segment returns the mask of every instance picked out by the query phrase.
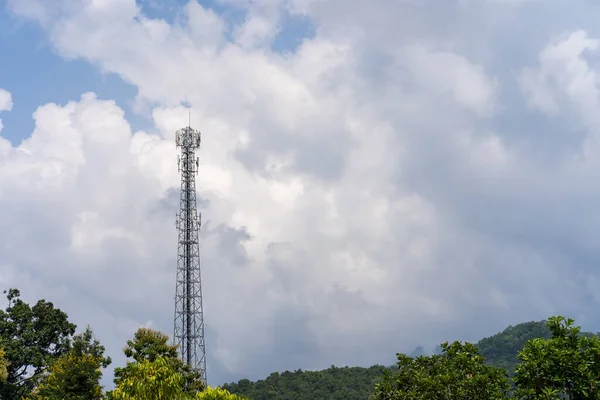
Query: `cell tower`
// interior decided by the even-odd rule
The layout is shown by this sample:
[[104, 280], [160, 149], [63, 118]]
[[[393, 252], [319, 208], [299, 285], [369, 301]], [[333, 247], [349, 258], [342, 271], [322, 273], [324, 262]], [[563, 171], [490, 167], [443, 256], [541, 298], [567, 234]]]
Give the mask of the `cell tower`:
[[182, 150], [178, 159], [178, 169], [181, 174], [181, 183], [180, 206], [176, 219], [176, 224], [178, 231], [178, 249], [174, 325], [174, 344], [177, 344], [183, 362], [199, 373], [203, 382], [206, 384], [206, 362], [202, 297], [201, 276], [199, 252], [199, 231], [201, 224], [201, 216], [196, 207], [196, 189], [195, 176], [198, 172], [198, 159], [195, 155], [195, 151], [200, 147], [201, 135], [199, 131], [194, 130], [189, 126], [176, 132], [176, 146]]

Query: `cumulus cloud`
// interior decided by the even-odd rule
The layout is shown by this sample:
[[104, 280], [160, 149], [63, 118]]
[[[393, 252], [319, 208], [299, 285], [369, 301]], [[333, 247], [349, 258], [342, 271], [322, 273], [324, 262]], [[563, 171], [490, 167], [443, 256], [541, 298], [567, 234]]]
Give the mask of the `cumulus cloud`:
[[[393, 354], [448, 339], [476, 339], [511, 324], [564, 311], [585, 321], [597, 306], [595, 279], [598, 192], [590, 183], [598, 179], [595, 114], [597, 62], [582, 55], [595, 49], [597, 40], [583, 29], [558, 38], [555, 31], [530, 44], [510, 40], [510, 48], [533, 48], [540, 57], [497, 58], [489, 52], [505, 45], [511, 29], [527, 29], [532, 3], [506, 6], [499, 2], [447, 2], [434, 9], [420, 2], [357, 2], [292, 0], [285, 2], [228, 1], [248, 16], [236, 25], [191, 0], [173, 22], [146, 17], [134, 1], [60, 1], [51, 5], [35, 0], [7, 1], [14, 15], [41, 23], [58, 55], [81, 59], [138, 87], [137, 111], [151, 115], [155, 129], [135, 133], [115, 102], [87, 93], [67, 104], [44, 104], [33, 114], [37, 125], [31, 136], [16, 148], [0, 138], [0, 225], [2, 229], [0, 282], [52, 296], [82, 325], [90, 323], [115, 357], [136, 327], [146, 323], [170, 333], [172, 322], [176, 242], [174, 216], [179, 201], [174, 131], [188, 123], [184, 101], [192, 105], [193, 124], [203, 132], [198, 193], [203, 214], [202, 253], [209, 378], [215, 385], [239, 377], [259, 378], [274, 370], [393, 362]], [[270, 50], [285, 13], [310, 19], [316, 34], [285, 55]], [[540, 110], [569, 127], [574, 115], [586, 117], [578, 137], [569, 130], [543, 135], [538, 126], [524, 122], [547, 118]], [[551, 139], [555, 145], [546, 150], [560, 158], [540, 157], [539, 141]], [[568, 135], [570, 147], [557, 139]], [[568, 101], [570, 111], [558, 106]]]
[[[0, 89], [0, 112], [7, 111], [11, 111], [13, 106], [12, 97], [11, 93], [1, 88]], [[2, 131], [3, 127], [2, 119], [0, 119], [0, 131]]]
[[11, 111], [13, 106], [12, 97], [11, 93], [5, 90], [0, 88], [0, 111]]
[[528, 69], [523, 72], [522, 82], [524, 89], [528, 95], [531, 105], [547, 113], [556, 112], [559, 106], [556, 102], [556, 96], [565, 95], [573, 101], [577, 102], [578, 108], [587, 113], [589, 118], [596, 114], [592, 112], [597, 106], [597, 78], [595, 72], [588, 64], [585, 58], [585, 53], [590, 54], [597, 50], [599, 42], [595, 39], [589, 38], [585, 31], [577, 31], [556, 43], [550, 44], [540, 53], [540, 67], [536, 70]]

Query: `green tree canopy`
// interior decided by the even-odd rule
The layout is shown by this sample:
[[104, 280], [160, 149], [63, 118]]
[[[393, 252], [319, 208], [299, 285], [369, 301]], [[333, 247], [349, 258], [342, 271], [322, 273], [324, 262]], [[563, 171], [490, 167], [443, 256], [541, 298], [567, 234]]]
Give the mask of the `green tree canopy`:
[[104, 357], [104, 348], [94, 336], [92, 330], [88, 327], [84, 332], [74, 337], [70, 350], [52, 363], [46, 373], [40, 378], [39, 382], [30, 399], [34, 400], [99, 400], [103, 399], [102, 387], [99, 382], [102, 375], [102, 368], [106, 368], [111, 362], [110, 357]]
[[248, 400], [244, 397], [240, 396], [236, 394], [231, 394], [228, 390], [220, 388], [215, 388], [208, 387], [204, 391], [197, 393], [195, 398], [198, 400]]
[[150, 361], [155, 361], [159, 356], [169, 359], [178, 358], [177, 347], [168, 343], [168, 336], [161, 332], [146, 328], [141, 328], [136, 331], [133, 339], [127, 341], [127, 346], [124, 350], [126, 357], [130, 358], [137, 362], [141, 362], [145, 360]]
[[231, 393], [236, 394], [255, 400], [292, 400], [296, 399], [309, 400], [366, 400], [372, 394], [374, 385], [381, 377], [387, 367], [380, 365], [376, 365], [368, 368], [356, 367], [338, 367], [334, 366], [320, 371], [304, 371], [300, 369], [295, 371], [275, 372], [264, 379], [253, 382], [247, 379], [243, 379], [236, 383], [229, 383], [221, 386]]
[[520, 398], [529, 400], [538, 399], [552, 399], [587, 400], [600, 399], [600, 338], [594, 335], [582, 335], [579, 327], [573, 325], [575, 321], [560, 316], [549, 318], [548, 325], [553, 337], [546, 339], [534, 339], [529, 341], [518, 355], [521, 362], [516, 369], [514, 380], [517, 386], [517, 394]]
[[180, 400], [190, 397], [184, 391], [184, 379], [169, 358], [158, 356], [152, 361], [145, 359], [140, 362], [135, 362], [129, 363], [119, 379], [115, 380], [116, 386], [114, 390], [108, 395], [109, 399], [116, 400]]
[[69, 339], [75, 332], [76, 326], [68, 321], [67, 314], [54, 307], [53, 303], [40, 300], [32, 307], [20, 299], [20, 292], [16, 289], [10, 289], [7, 294], [8, 304], [6, 310], [0, 310], [0, 339], [4, 347], [5, 358], [8, 363], [6, 380], [0, 383], [0, 399], [18, 399], [26, 397], [33, 389], [35, 381], [51, 362], [69, 350]]
[[8, 365], [8, 361], [6, 360], [4, 348], [0, 347], [0, 382], [5, 382], [7, 378], [8, 374], [7, 369]]
[[451, 344], [441, 343], [442, 354], [412, 358], [403, 354], [398, 354], [397, 371], [393, 373], [387, 370], [382, 381], [375, 386], [374, 400], [432, 400], [499, 400], [507, 398], [507, 393], [510, 387], [506, 371], [484, 364], [484, 359], [473, 344], [455, 342]]
[[[184, 394], [193, 396], [204, 389], [204, 384], [201, 379], [199, 372], [191, 370], [178, 356], [177, 347], [168, 343], [168, 336], [161, 332], [141, 327], [134, 335], [133, 339], [128, 341], [124, 352], [129, 360], [126, 366], [122, 368], [115, 368], [115, 377], [114, 381], [117, 388], [121, 388], [121, 393], [127, 393], [125, 387], [133, 388], [132, 383], [139, 379], [134, 377], [143, 372], [159, 374], [163, 377], [169, 376], [170, 382], [177, 382], [181, 379], [181, 386]], [[161, 364], [168, 363], [168, 369]]]

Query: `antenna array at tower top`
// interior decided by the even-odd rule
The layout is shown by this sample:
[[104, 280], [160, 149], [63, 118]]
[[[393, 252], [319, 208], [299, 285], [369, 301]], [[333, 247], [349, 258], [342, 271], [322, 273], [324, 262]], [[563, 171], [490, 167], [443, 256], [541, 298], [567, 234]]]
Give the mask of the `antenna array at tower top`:
[[191, 149], [196, 149], [200, 147], [201, 141], [201, 136], [200, 131], [192, 129], [191, 127], [187, 127], [176, 131], [175, 138], [176, 146]]

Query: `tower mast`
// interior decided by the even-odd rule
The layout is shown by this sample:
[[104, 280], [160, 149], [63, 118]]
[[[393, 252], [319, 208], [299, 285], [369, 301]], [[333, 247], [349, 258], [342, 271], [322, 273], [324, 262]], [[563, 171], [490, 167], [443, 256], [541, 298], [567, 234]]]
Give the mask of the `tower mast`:
[[196, 189], [195, 176], [198, 172], [198, 160], [195, 155], [195, 151], [200, 147], [201, 133], [189, 126], [177, 131], [175, 137], [177, 147], [181, 150], [178, 159], [178, 169], [181, 174], [181, 182], [180, 205], [176, 223], [178, 231], [178, 249], [176, 283], [174, 326], [174, 342], [178, 347], [183, 362], [199, 373], [203, 382], [206, 384], [206, 362], [202, 297], [201, 276], [199, 252], [199, 231], [201, 224], [201, 216], [196, 207]]

